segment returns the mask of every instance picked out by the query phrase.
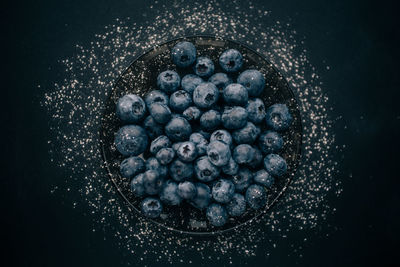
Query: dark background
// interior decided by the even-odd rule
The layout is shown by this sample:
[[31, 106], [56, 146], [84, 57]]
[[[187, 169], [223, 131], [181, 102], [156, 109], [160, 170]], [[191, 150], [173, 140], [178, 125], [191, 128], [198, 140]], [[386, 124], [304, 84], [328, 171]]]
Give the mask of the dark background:
[[[386, 1], [365, 1], [359, 0], [341, 1], [305, 1], [273, 0], [262, 3], [273, 17], [292, 18], [292, 26], [306, 41], [305, 45], [311, 62], [321, 72], [324, 85], [334, 107], [333, 116], [343, 116], [335, 125], [338, 143], [347, 145], [340, 166], [341, 174], [337, 178], [342, 180], [344, 192], [334, 205], [337, 209], [336, 214], [327, 221], [337, 229], [327, 237], [310, 231], [308, 241], [304, 245], [302, 258], [287, 257], [291, 242], [296, 242], [295, 235], [279, 244], [268, 259], [261, 255], [247, 259], [250, 265], [293, 266], [382, 266], [398, 264], [400, 214], [398, 162], [400, 112], [398, 108], [399, 90], [399, 45], [398, 10], [393, 3]], [[55, 77], [49, 77], [49, 67], [57, 64], [57, 60], [73, 55], [76, 42], [87, 47], [94, 34], [100, 32], [105, 25], [113, 23], [115, 18], [141, 18], [141, 14], [150, 1], [61, 0], [57, 1], [16, 1], [1, 8], [3, 53], [1, 65], [2, 119], [1, 131], [3, 136], [1, 143], [2, 161], [1, 182], [1, 247], [0, 266], [117, 266], [120, 262], [120, 250], [107, 240], [103, 240], [103, 231], [93, 233], [90, 216], [82, 216], [82, 211], [63, 204], [63, 197], [49, 194], [52, 180], [63, 173], [50, 164], [46, 143], [50, 138], [48, 117], [38, 103], [44, 91], [36, 86]], [[155, 263], [150, 260], [139, 265]], [[246, 0], [240, 5], [246, 9]], [[330, 65], [330, 70], [326, 72], [326, 65]]]

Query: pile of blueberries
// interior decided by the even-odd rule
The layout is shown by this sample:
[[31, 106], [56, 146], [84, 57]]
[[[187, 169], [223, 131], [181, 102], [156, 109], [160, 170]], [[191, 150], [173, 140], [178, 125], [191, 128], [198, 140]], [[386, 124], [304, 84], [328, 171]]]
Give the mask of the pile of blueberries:
[[[258, 70], [251, 69], [241, 72], [234, 83], [231, 77], [240, 71], [243, 64], [243, 56], [238, 50], [228, 49], [219, 56], [219, 63], [225, 73], [214, 73], [214, 64], [210, 58], [204, 56], [196, 57], [196, 48], [192, 43], [183, 41], [176, 44], [171, 51], [172, 61], [180, 68], [192, 68], [195, 74], [188, 74], [181, 78], [174, 70], [167, 70], [160, 73], [157, 79], [158, 90], [151, 91], [142, 99], [139, 95], [127, 94], [118, 100], [116, 110], [117, 115], [124, 124], [117, 132], [115, 138], [116, 149], [126, 158], [121, 162], [120, 171], [124, 177], [131, 179], [131, 189], [134, 195], [143, 199], [140, 205], [142, 213], [148, 218], [157, 218], [162, 213], [163, 205], [179, 206], [184, 200], [196, 208], [204, 211], [210, 224], [218, 227], [224, 225], [230, 217], [241, 216], [249, 208], [256, 210], [264, 207], [267, 202], [267, 188], [271, 187], [275, 179], [285, 174], [287, 170], [287, 164], [284, 158], [277, 154], [283, 146], [284, 142], [279, 132], [287, 130], [292, 122], [292, 117], [286, 104], [274, 104], [266, 109], [263, 101], [259, 97], [265, 86], [265, 79]], [[262, 124], [266, 125], [268, 130], [261, 132]], [[145, 158], [150, 153], [151, 157]]]

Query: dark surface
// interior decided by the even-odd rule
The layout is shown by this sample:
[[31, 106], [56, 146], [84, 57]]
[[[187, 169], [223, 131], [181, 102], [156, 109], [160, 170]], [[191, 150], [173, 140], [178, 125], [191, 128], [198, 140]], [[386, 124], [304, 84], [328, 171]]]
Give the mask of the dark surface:
[[[334, 106], [333, 116], [344, 116], [335, 125], [338, 144], [348, 144], [340, 168], [343, 175], [338, 177], [343, 183], [344, 192], [336, 202], [337, 212], [334, 217], [329, 217], [328, 222], [338, 228], [330, 236], [320, 236], [310, 232], [303, 249], [303, 258], [288, 257], [291, 243], [296, 242], [296, 234], [282, 241], [267, 259], [261, 256], [233, 261], [252, 265], [291, 266], [296, 264], [300, 266], [378, 266], [393, 265], [399, 261], [396, 254], [399, 244], [399, 209], [398, 156], [400, 129], [400, 114], [398, 110], [399, 88], [398, 74], [399, 50], [398, 10], [393, 3], [382, 1], [282, 1], [273, 0], [263, 4], [275, 17], [291, 18], [293, 28], [306, 39], [305, 46], [309, 52], [310, 60], [320, 72], [326, 89]], [[37, 105], [44, 91], [36, 86], [50, 79], [48, 74], [59, 75], [56, 70], [49, 70], [49, 66], [57, 66], [58, 59], [74, 55], [74, 44], [88, 45], [92, 36], [116, 18], [138, 18], [149, 1], [64, 1], [16, 2], [1, 9], [3, 57], [2, 68], [2, 120], [2, 133], [4, 137], [1, 145], [3, 169], [1, 173], [2, 245], [0, 264], [5, 266], [117, 266], [121, 261], [121, 251], [109, 241], [110, 237], [101, 231], [92, 233], [90, 216], [84, 216], [85, 210], [75, 209], [63, 204], [63, 196], [49, 194], [51, 183], [55, 177], [65, 174], [48, 163], [49, 159], [46, 143], [50, 138], [44, 109]], [[331, 67], [329, 71], [324, 71], [327, 64]], [[151, 266], [153, 262], [149, 259], [146, 263]], [[245, 8], [247, 0], [240, 4]]]

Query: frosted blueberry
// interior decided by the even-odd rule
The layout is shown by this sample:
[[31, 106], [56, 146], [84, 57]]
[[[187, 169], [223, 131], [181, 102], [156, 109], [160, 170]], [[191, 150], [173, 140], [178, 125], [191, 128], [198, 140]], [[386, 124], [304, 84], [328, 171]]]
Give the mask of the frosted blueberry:
[[153, 103], [160, 103], [166, 105], [170, 104], [169, 103], [169, 97], [163, 92], [159, 90], [153, 90], [146, 94], [145, 98], [145, 102], [148, 109]]
[[178, 205], [181, 203], [182, 199], [179, 195], [178, 192], [178, 184], [171, 180], [167, 180], [164, 184], [162, 190], [161, 188], [160, 196], [160, 200], [166, 204], [167, 205]]
[[202, 128], [203, 129], [207, 131], [211, 131], [215, 129], [220, 126], [221, 122], [221, 115], [218, 111], [214, 110], [211, 110], [204, 112], [200, 118], [200, 125]]
[[116, 110], [116, 112], [117, 116], [121, 119], [120, 120], [126, 123], [137, 123], [143, 119], [146, 113], [146, 108], [145, 103], [142, 98], [137, 95], [133, 94], [128, 94], [118, 99]]
[[190, 122], [194, 121], [199, 119], [202, 113], [200, 109], [198, 107], [194, 106], [191, 106], [184, 110], [182, 114], [184, 118]]
[[133, 156], [125, 159], [121, 162], [120, 167], [120, 172], [122, 176], [130, 179], [139, 173], [143, 172], [145, 169], [145, 163], [143, 159], [139, 157], [135, 156]]
[[182, 112], [192, 104], [192, 98], [190, 94], [184, 90], [179, 90], [175, 92], [170, 96], [170, 108], [176, 112]]
[[231, 148], [232, 146], [232, 138], [231, 134], [227, 131], [222, 129], [218, 130], [217, 130], [212, 133], [210, 138], [210, 142], [215, 141], [220, 141], [226, 144]]
[[252, 122], [256, 124], [261, 123], [265, 118], [266, 114], [264, 102], [260, 99], [258, 98], [254, 98], [256, 99], [249, 99], [246, 108], [246, 110], [248, 114], [248, 119]]
[[289, 128], [290, 124], [291, 124], [293, 119], [289, 111], [288, 107], [284, 104], [274, 104], [267, 109], [266, 114], [266, 124], [274, 130], [277, 131], [283, 131]]
[[157, 103], [157, 102], [150, 105], [149, 112], [156, 122], [160, 124], [166, 124], [171, 118], [171, 111], [167, 105], [161, 103]]
[[263, 185], [269, 188], [270, 187], [271, 187], [274, 182], [274, 178], [264, 169], [257, 171], [254, 176], [254, 182], [259, 183], [257, 184]]
[[240, 216], [245, 212], [246, 208], [246, 201], [244, 196], [240, 194], [236, 193], [235, 193], [229, 203], [225, 206], [227, 211], [229, 215], [235, 217]]
[[181, 85], [182, 89], [191, 94], [193, 94], [194, 89], [200, 84], [204, 82], [203, 79], [196, 75], [192, 74], [187, 74], [182, 78]]
[[118, 131], [115, 136], [115, 140], [114, 141], [117, 149], [122, 155], [127, 156], [136, 156], [142, 153], [146, 150], [148, 143], [148, 138], [146, 132], [142, 127], [135, 125], [128, 125], [121, 127]]
[[261, 134], [258, 141], [258, 145], [261, 150], [264, 154], [275, 153], [279, 151], [280, 151], [283, 146], [284, 141], [280, 134], [274, 131], [265, 131], [265, 132]]
[[216, 182], [212, 188], [212, 195], [214, 200], [221, 203], [228, 203], [231, 199], [232, 198], [235, 191], [235, 186], [230, 180], [224, 179], [220, 179], [220, 180]]
[[220, 172], [219, 168], [213, 165], [209, 160], [207, 156], [202, 156], [196, 160], [194, 167], [196, 177], [201, 181], [205, 182], [209, 182], [213, 180], [218, 176], [219, 176]]
[[262, 165], [263, 159], [263, 155], [260, 150], [256, 147], [253, 147], [254, 155], [253, 159], [247, 165], [251, 168], [255, 169], [259, 167], [260, 167], [261, 163]]
[[196, 196], [197, 192], [195, 185], [191, 182], [189, 181], [185, 181], [178, 184], [178, 195], [184, 199], [192, 199]]
[[212, 143], [211, 141], [207, 148], [207, 152], [208, 158], [211, 163], [216, 166], [222, 166], [227, 165], [231, 157], [231, 154], [230, 149], [228, 145], [222, 142], [218, 141], [213, 141]]
[[144, 173], [141, 173], [137, 175], [131, 180], [130, 187], [130, 188], [133, 194], [138, 197], [141, 197], [145, 195], [145, 191], [143, 181]]
[[167, 165], [167, 164], [171, 163], [175, 156], [175, 151], [171, 148], [167, 147], [169, 148], [163, 148], [158, 151], [156, 155], [157, 160], [163, 165]]
[[195, 74], [201, 77], [207, 77], [213, 74], [214, 72], [214, 64], [210, 58], [206, 57], [198, 57], [195, 64], [194, 69]]
[[227, 222], [228, 216], [228, 215], [224, 207], [219, 204], [214, 203], [210, 205], [209, 205], [206, 211], [206, 214], [207, 218], [211, 225], [218, 227], [222, 226]]
[[197, 151], [195, 143], [188, 141], [184, 142], [182, 142], [177, 151], [177, 155], [180, 160], [186, 162], [191, 162], [196, 159], [198, 154]]
[[245, 126], [247, 122], [247, 113], [245, 109], [242, 107], [237, 106], [233, 107], [225, 107], [225, 108], [221, 117], [222, 123], [225, 128], [231, 130], [235, 129], [239, 129]]
[[264, 167], [272, 176], [276, 176], [279, 177], [283, 175], [287, 172], [287, 164], [285, 160], [280, 156], [276, 154], [268, 154], [264, 159]]
[[162, 72], [158, 75], [157, 80], [157, 84], [160, 89], [161, 90], [168, 94], [175, 92], [178, 88], [180, 84], [180, 77], [175, 71], [169, 70], [166, 71]]
[[233, 155], [234, 160], [239, 164], [248, 164], [253, 160], [254, 156], [254, 150], [250, 145], [246, 144], [240, 144], [234, 148]]
[[219, 97], [219, 93], [217, 88], [214, 84], [209, 82], [206, 82], [199, 85], [194, 89], [193, 94], [193, 100], [194, 104], [200, 108], [204, 109], [208, 109], [216, 103]]
[[188, 179], [192, 177], [194, 171], [193, 164], [191, 163], [182, 162], [181, 160], [177, 159], [176, 158], [169, 166], [169, 174], [171, 178], [178, 182]]
[[155, 155], [160, 149], [164, 148], [171, 147], [171, 142], [167, 136], [163, 135], [161, 135], [152, 141], [150, 145], [150, 152]]
[[240, 84], [236, 83], [232, 83], [225, 87], [223, 91], [223, 97], [225, 102], [226, 103], [224, 104], [236, 106], [234, 105], [244, 106], [247, 104], [248, 98], [248, 93], [246, 89]]
[[215, 74], [211, 76], [207, 81], [212, 83], [221, 91], [228, 85], [232, 83], [232, 80], [227, 74], [223, 73], [215, 73]]
[[267, 201], [267, 197], [265, 189], [262, 186], [254, 184], [249, 186], [246, 192], [245, 196], [247, 203], [249, 207], [255, 210], [259, 209], [265, 206]]
[[235, 186], [236, 191], [238, 192], [242, 192], [250, 186], [251, 183], [252, 185], [253, 179], [253, 175], [251, 171], [249, 169], [245, 168], [240, 168], [237, 174], [233, 176], [233, 177], [232, 181]]
[[262, 92], [264, 90], [265, 84], [265, 80], [262, 74], [257, 70], [251, 69], [252, 70], [247, 70], [241, 73], [238, 77], [237, 82], [243, 85], [248, 91], [249, 96], [254, 97], [259, 96]]
[[141, 210], [144, 215], [145, 216], [149, 218], [158, 218], [162, 211], [162, 205], [159, 199], [158, 199], [151, 197], [146, 197], [141, 203]]
[[185, 118], [181, 117], [176, 117], [171, 119], [167, 125], [166, 124], [165, 131], [166, 135], [173, 141], [182, 141], [187, 140], [192, 132], [191, 126], [187, 120]]
[[173, 47], [171, 51], [171, 55], [173, 63], [180, 67], [184, 68], [189, 66], [193, 64], [195, 62], [196, 58], [196, 48], [191, 42], [183, 41], [178, 43]]
[[158, 172], [155, 170], [146, 170], [148, 171], [144, 172], [143, 181], [144, 191], [145, 189], [146, 194], [151, 195], [155, 195], [159, 193], [161, 189], [163, 184], [163, 180], [160, 176]]
[[257, 138], [261, 130], [257, 127], [251, 122], [247, 122], [247, 123], [243, 128], [233, 131], [232, 136], [234, 140], [237, 144], [252, 144]]
[[163, 165], [154, 157], [151, 157], [146, 160], [146, 170], [154, 170], [158, 172], [160, 177], [165, 179], [168, 174], [168, 170], [167, 166]]
[[219, 62], [222, 69], [229, 73], [232, 72], [236, 72], [240, 70], [243, 64], [243, 57], [241, 53], [238, 50], [234, 49], [229, 49], [225, 51], [224, 51], [219, 58]]

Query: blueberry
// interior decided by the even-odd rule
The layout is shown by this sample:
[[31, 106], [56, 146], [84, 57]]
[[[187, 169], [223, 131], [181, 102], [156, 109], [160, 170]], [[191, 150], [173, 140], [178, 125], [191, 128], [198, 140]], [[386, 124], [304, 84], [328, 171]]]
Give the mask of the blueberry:
[[209, 182], [213, 180], [218, 176], [219, 176], [220, 172], [219, 168], [213, 165], [209, 160], [207, 156], [202, 156], [196, 160], [194, 168], [195, 170], [196, 177], [201, 181], [205, 182]]
[[206, 57], [198, 57], [195, 64], [194, 69], [195, 74], [201, 77], [207, 77], [213, 74], [214, 72], [214, 64], [210, 58]]
[[182, 199], [179, 195], [178, 192], [178, 184], [171, 180], [167, 180], [164, 184], [162, 190], [161, 188], [160, 196], [160, 200], [166, 204], [169, 205], [178, 205], [181, 203]]
[[257, 171], [254, 175], [254, 182], [259, 183], [257, 184], [263, 185], [269, 188], [270, 187], [271, 187], [274, 182], [274, 178], [264, 169]]
[[159, 150], [156, 155], [157, 160], [163, 165], [166, 165], [170, 163], [174, 159], [175, 155], [175, 151], [171, 148], [163, 148]]
[[274, 131], [266, 131], [260, 135], [258, 142], [258, 145], [261, 150], [264, 154], [274, 153], [280, 151], [283, 146], [283, 139], [280, 134]]
[[192, 142], [188, 141], [184, 142], [182, 142], [177, 151], [177, 155], [180, 160], [186, 162], [191, 162], [197, 158], [197, 153], [196, 144]]
[[230, 201], [226, 206], [226, 209], [229, 215], [235, 217], [240, 216], [245, 212], [246, 208], [246, 201], [243, 195], [241, 194], [235, 193]]
[[227, 222], [228, 216], [228, 215], [224, 207], [219, 204], [214, 203], [210, 205], [209, 205], [206, 211], [206, 216], [209, 222], [214, 226], [218, 227], [222, 226]]
[[178, 151], [179, 147], [180, 146], [182, 142], [177, 142], [172, 144], [172, 148], [176, 153]]
[[145, 163], [143, 159], [139, 157], [135, 156], [133, 156], [125, 159], [121, 162], [120, 167], [120, 172], [122, 176], [130, 179], [139, 173], [143, 172], [145, 169]]
[[149, 218], [155, 218], [159, 217], [162, 211], [162, 206], [161, 202], [157, 199], [152, 197], [146, 197], [141, 203], [141, 210], [144, 215], [145, 216]]
[[242, 107], [237, 106], [233, 107], [225, 107], [224, 111], [221, 117], [222, 123], [224, 127], [230, 130], [237, 129], [239, 129], [245, 126], [247, 122], [247, 113], [245, 109]]
[[254, 156], [254, 150], [250, 145], [246, 144], [240, 144], [234, 148], [233, 155], [234, 160], [239, 164], [248, 164], [253, 160]]
[[169, 166], [169, 173], [171, 177], [172, 178], [176, 181], [178, 182], [191, 178], [193, 175], [194, 170], [193, 165], [194, 164], [190, 163], [183, 162], [178, 159], [175, 159]]
[[277, 131], [283, 131], [289, 128], [290, 124], [291, 124], [293, 119], [289, 111], [288, 107], [284, 104], [274, 104], [267, 109], [266, 114], [266, 124], [274, 130]]
[[194, 106], [191, 106], [184, 110], [182, 114], [184, 118], [190, 122], [190, 121], [194, 121], [199, 119], [202, 113], [200, 109], [198, 107]]
[[190, 136], [189, 140], [194, 143], [195, 143], [198, 156], [200, 156], [205, 155], [207, 150], [208, 142], [202, 134], [198, 133], [194, 133]]
[[252, 144], [257, 138], [261, 130], [257, 127], [251, 122], [247, 122], [247, 123], [243, 128], [233, 131], [232, 136], [234, 140], [237, 144]]
[[173, 63], [182, 68], [187, 67], [191, 65], [195, 62], [196, 58], [196, 50], [195, 46], [191, 43], [186, 41], [184, 41], [177, 43], [172, 49], [171, 54]]
[[176, 112], [182, 112], [192, 104], [192, 98], [190, 94], [184, 90], [179, 90], [175, 92], [170, 96], [170, 108]]
[[189, 181], [185, 181], [178, 184], [178, 195], [184, 199], [192, 199], [196, 196], [197, 192], [195, 185], [191, 182]]
[[132, 94], [128, 94], [118, 99], [116, 109], [116, 113], [120, 120], [126, 123], [136, 123], [142, 120], [144, 117], [146, 113], [146, 108], [145, 103], [142, 98], [136, 95]]
[[211, 200], [211, 191], [209, 187], [205, 184], [201, 183], [197, 183], [195, 184], [197, 193], [195, 197], [188, 202], [196, 208], [201, 210], [207, 207], [209, 204]]
[[238, 105], [243, 106], [247, 104], [248, 98], [248, 93], [246, 89], [240, 84], [236, 83], [232, 83], [225, 87], [223, 91], [223, 97], [226, 104], [231, 105]]
[[254, 169], [258, 168], [261, 164], [262, 165], [263, 160], [263, 156], [261, 152], [258, 148], [254, 147], [253, 146], [254, 152], [254, 156], [252, 160], [248, 164], [248, 166]]
[[222, 129], [218, 130], [217, 130], [212, 133], [210, 138], [210, 142], [215, 141], [220, 141], [226, 144], [231, 148], [232, 146], [232, 138], [231, 134], [227, 131]]
[[167, 125], [166, 124], [165, 131], [166, 135], [173, 141], [183, 141], [187, 140], [192, 132], [191, 126], [187, 120], [182, 117], [176, 117], [171, 119]]
[[133, 194], [138, 197], [141, 197], [145, 195], [145, 191], [143, 182], [144, 174], [145, 173], [141, 173], [137, 175], [131, 180], [130, 187], [130, 188]]
[[280, 156], [276, 154], [268, 154], [264, 159], [264, 167], [272, 176], [276, 176], [279, 177], [283, 175], [287, 172], [287, 164], [285, 159], [284, 159]]
[[221, 123], [221, 115], [218, 111], [214, 110], [210, 110], [205, 112], [204, 112], [202, 116], [200, 118], [200, 125], [203, 129], [207, 131], [211, 131], [217, 128]]
[[182, 89], [191, 94], [193, 94], [194, 89], [200, 84], [204, 82], [203, 79], [196, 75], [192, 74], [187, 74], [182, 78], [181, 85]]
[[163, 135], [161, 135], [152, 141], [150, 147], [150, 152], [155, 155], [160, 149], [164, 148], [171, 147], [171, 142], [167, 136]]
[[221, 91], [228, 85], [232, 83], [232, 80], [227, 74], [223, 73], [217, 73], [213, 75], [207, 81], [212, 83]]
[[220, 179], [220, 180], [216, 182], [212, 188], [212, 195], [214, 200], [221, 203], [228, 203], [231, 199], [232, 198], [235, 191], [235, 186], [230, 180], [224, 179]]
[[261, 123], [264, 119], [266, 115], [265, 107], [264, 103], [261, 99], [257, 98], [248, 100], [246, 108], [246, 110], [248, 114], [248, 119], [252, 122], [256, 124]]
[[154, 170], [158, 172], [160, 177], [165, 179], [168, 174], [168, 170], [167, 166], [161, 165], [159, 161], [154, 157], [151, 157], [146, 160], [146, 170]]
[[209, 82], [206, 82], [199, 85], [194, 89], [193, 94], [193, 100], [194, 104], [200, 108], [207, 109], [214, 105], [217, 101], [219, 96], [219, 93], [217, 88], [214, 84]]
[[265, 189], [262, 186], [254, 184], [250, 186], [249, 186], [246, 192], [245, 197], [249, 207], [255, 210], [259, 209], [265, 206], [267, 201], [267, 197]]
[[249, 169], [245, 168], [240, 168], [237, 174], [233, 176], [233, 177], [232, 181], [235, 186], [236, 191], [238, 192], [242, 192], [250, 186], [251, 183], [252, 185], [253, 179], [253, 175], [251, 171]]
[[161, 189], [163, 184], [163, 180], [162, 178], [156, 170], [146, 170], [148, 171], [144, 172], [143, 181], [143, 185], [146, 193], [150, 195], [155, 195], [159, 193]]
[[259, 96], [262, 92], [265, 86], [265, 80], [262, 74], [257, 70], [251, 69], [252, 70], [247, 70], [243, 72], [238, 76], [237, 81], [239, 83], [243, 85], [248, 91], [249, 96], [254, 97]]
[[153, 90], [148, 93], [147, 93], [145, 97], [145, 102], [148, 109], [153, 103], [158, 103], [166, 105], [169, 105], [169, 97], [163, 92], [159, 90]]
[[219, 58], [219, 63], [223, 70], [227, 72], [236, 72], [240, 70], [243, 64], [243, 57], [239, 51], [235, 49], [229, 49], [225, 51], [224, 51]]
[[203, 135], [205, 139], [206, 138], [208, 141], [210, 139], [211, 133], [208, 132], [202, 129], [199, 129], [197, 132]]
[[237, 173], [239, 169], [239, 165], [235, 162], [233, 158], [231, 157], [227, 165], [223, 166], [222, 169], [223, 173], [233, 176], [233, 175], [237, 174]]
[[222, 142], [218, 141], [213, 141], [212, 143], [211, 141], [207, 148], [207, 154], [210, 162], [216, 166], [222, 166], [227, 165], [231, 157], [231, 153], [230, 149], [228, 145]]
[[157, 84], [160, 89], [161, 90], [168, 94], [169, 94], [177, 90], [180, 84], [180, 78], [178, 74], [174, 71], [170, 70], [168, 70], [159, 74], [157, 78]]
[[141, 127], [136, 125], [127, 125], [120, 128], [116, 134], [115, 139], [115, 144], [117, 149], [122, 155], [127, 156], [136, 156], [144, 152], [146, 149], [149, 141], [145, 130]]
[[151, 115], [157, 123], [162, 124], [166, 124], [171, 118], [171, 111], [167, 105], [159, 103], [154, 103], [150, 105], [149, 111]]
[[150, 115], [151, 116], [147, 116], [143, 123], [143, 126], [147, 133], [150, 139], [153, 139], [163, 134], [163, 125], [156, 122], [152, 116]]

